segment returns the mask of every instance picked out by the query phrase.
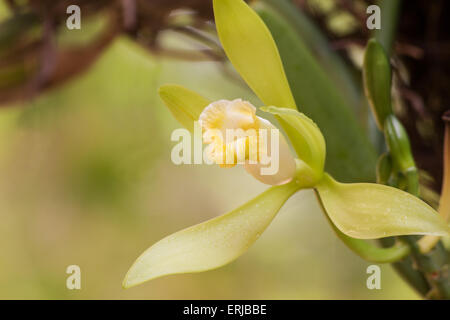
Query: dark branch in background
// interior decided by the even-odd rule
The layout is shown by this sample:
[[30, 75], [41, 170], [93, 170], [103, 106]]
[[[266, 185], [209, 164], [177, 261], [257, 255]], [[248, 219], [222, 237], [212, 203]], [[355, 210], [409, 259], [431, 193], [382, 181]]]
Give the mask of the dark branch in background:
[[123, 25], [125, 30], [129, 31], [133, 30], [133, 32], [136, 28], [137, 22], [137, 5], [136, 0], [122, 0], [123, 14]]
[[48, 78], [50, 79], [56, 67], [57, 55], [57, 50], [55, 36], [55, 30], [53, 20], [54, 19], [48, 18], [44, 20], [43, 27], [42, 45], [40, 46], [39, 59], [40, 63], [39, 67], [37, 71], [28, 84], [28, 91], [26, 95], [32, 96], [40, 90], [45, 87]]
[[[4, 0], [14, 14], [0, 24], [0, 106], [16, 100], [29, 99], [46, 90], [61, 84], [87, 69], [113, 41], [118, 35], [126, 34], [144, 47], [158, 54], [194, 61], [210, 60], [224, 62], [225, 58], [222, 48], [195, 28], [210, 28], [209, 22], [212, 18], [212, 2], [201, 0], [100, 0], [96, 1], [82, 0], [75, 1], [33, 0], [19, 4], [12, 0]], [[108, 24], [97, 37], [89, 44], [77, 47], [63, 47], [56, 42], [57, 35], [65, 26], [68, 15], [66, 11], [67, 7], [74, 4], [81, 8], [82, 26], [89, 18], [107, 16]], [[178, 9], [190, 9], [193, 13], [190, 17], [190, 25], [177, 27], [179, 32], [183, 32], [204, 45], [198, 50], [189, 51], [162, 47], [158, 41], [158, 35], [163, 31], [172, 28], [170, 14]]]

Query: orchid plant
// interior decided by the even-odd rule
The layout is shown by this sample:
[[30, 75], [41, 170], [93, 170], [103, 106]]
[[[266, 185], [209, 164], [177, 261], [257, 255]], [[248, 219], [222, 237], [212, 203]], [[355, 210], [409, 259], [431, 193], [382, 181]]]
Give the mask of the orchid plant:
[[[213, 0], [214, 16], [220, 41], [230, 61], [247, 84], [265, 105], [259, 110], [274, 115], [286, 135], [279, 137], [280, 170], [273, 175], [262, 175], [260, 170], [263, 165], [256, 155], [256, 163], [249, 163], [250, 152], [245, 152], [244, 168], [261, 182], [272, 186], [264, 192], [231, 212], [172, 234], [161, 240], [145, 251], [132, 266], [124, 279], [123, 286], [128, 288], [158, 277], [173, 274], [199, 272], [214, 269], [231, 262], [247, 251], [269, 225], [285, 202], [299, 190], [314, 188], [318, 200], [332, 227], [340, 239], [351, 249], [366, 260], [378, 262], [397, 262], [410, 253], [410, 246], [403, 242], [398, 242], [391, 247], [381, 248], [365, 240], [402, 235], [428, 235], [433, 237], [448, 236], [450, 231], [448, 224], [434, 209], [413, 194], [384, 184], [362, 183], [340, 183], [324, 170], [326, 155], [326, 145], [324, 137], [316, 124], [298, 110], [288, 83], [278, 50], [269, 30], [257, 13], [241, 0]], [[248, 102], [239, 99], [211, 101], [196, 93], [179, 85], [163, 85], [159, 91], [160, 96], [174, 116], [183, 126], [192, 131], [196, 120], [200, 122], [205, 134], [208, 130], [247, 129], [276, 128], [274, 124], [256, 115], [256, 108]], [[208, 156], [212, 161], [221, 164], [220, 159], [223, 151], [237, 150], [241, 142], [253, 139], [262, 139], [259, 135], [236, 138], [230, 141], [218, 135], [210, 135], [203, 140], [211, 146]], [[235, 165], [239, 163], [235, 158], [230, 166]], [[290, 142], [293, 152], [286, 139]]]

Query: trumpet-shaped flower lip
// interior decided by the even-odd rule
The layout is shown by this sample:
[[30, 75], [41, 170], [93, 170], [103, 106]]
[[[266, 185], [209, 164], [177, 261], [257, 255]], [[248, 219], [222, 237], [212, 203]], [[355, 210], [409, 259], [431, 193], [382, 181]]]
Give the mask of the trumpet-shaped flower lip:
[[248, 102], [241, 99], [236, 99], [231, 101], [227, 100], [221, 100], [211, 103], [204, 109], [199, 118], [203, 130], [207, 130], [216, 129], [220, 130], [224, 138], [226, 135], [226, 130], [233, 130], [240, 129], [244, 130], [255, 129], [255, 130], [259, 128], [256, 113], [256, 108]]
[[256, 108], [250, 103], [241, 99], [230, 100], [221, 100], [213, 102], [206, 107], [200, 115], [199, 119], [203, 132], [203, 141], [208, 144], [212, 145], [207, 154], [210, 159], [224, 167], [232, 167], [238, 163], [238, 158], [242, 160], [247, 160], [251, 159], [257, 162], [259, 158], [258, 131], [260, 128], [260, 120], [256, 115]]
[[[203, 132], [203, 141], [211, 146], [205, 151], [209, 159], [223, 167], [232, 167], [239, 163], [244, 165], [245, 170], [260, 181], [270, 185], [284, 184], [292, 180], [295, 174], [295, 161], [288, 144], [277, 128], [268, 121], [256, 116], [256, 108], [250, 103], [241, 99], [230, 100], [221, 100], [210, 103], [200, 114], [199, 119]], [[277, 168], [273, 170], [267, 170], [271, 165], [274, 160]], [[271, 159], [267, 162], [269, 154]]]
[[258, 138], [259, 120], [256, 115], [256, 108], [250, 103], [241, 99], [230, 100], [221, 100], [213, 102], [206, 107], [200, 115], [199, 119], [203, 132], [203, 141], [208, 144], [211, 144], [211, 148], [207, 150], [207, 154], [210, 159], [223, 167], [232, 167], [238, 163], [238, 159], [243, 160], [247, 160], [251, 159], [257, 162], [259, 153]]

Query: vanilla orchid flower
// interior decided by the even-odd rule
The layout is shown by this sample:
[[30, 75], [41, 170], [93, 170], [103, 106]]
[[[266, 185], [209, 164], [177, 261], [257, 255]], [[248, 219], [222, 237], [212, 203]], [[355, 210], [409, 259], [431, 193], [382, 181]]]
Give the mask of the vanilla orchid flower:
[[[204, 140], [210, 147], [208, 155], [211, 160], [223, 167], [233, 166], [242, 162], [247, 171], [259, 180], [272, 186], [264, 192], [231, 212], [172, 234], [154, 244], [139, 257], [127, 273], [123, 285], [127, 288], [155, 278], [171, 274], [206, 271], [225, 265], [240, 256], [256, 241], [291, 195], [302, 189], [313, 188], [323, 209], [333, 228], [346, 245], [367, 260], [381, 262], [391, 262], [403, 258], [409, 251], [406, 247], [377, 248], [361, 239], [372, 239], [397, 235], [424, 234], [441, 236], [449, 234], [449, 227], [436, 211], [421, 200], [403, 191], [383, 185], [367, 183], [344, 184], [336, 181], [324, 171], [326, 150], [324, 137], [313, 121], [298, 111], [287, 81], [279, 54], [271, 34], [259, 16], [242, 0], [213, 0], [214, 14], [220, 40], [229, 59], [245, 81], [266, 106], [259, 109], [274, 115], [284, 130], [294, 149], [293, 153], [280, 133], [278, 140], [279, 147], [269, 153], [279, 151], [280, 170], [272, 175], [264, 175], [260, 173], [265, 166], [261, 157], [259, 129], [276, 129], [269, 121], [255, 115], [255, 108], [250, 103], [240, 100], [221, 100], [212, 102], [198, 94], [179, 85], [164, 85], [159, 90], [160, 96], [176, 119], [189, 130], [193, 130], [194, 122], [199, 120], [203, 128]], [[227, 139], [226, 129], [239, 129], [248, 133]], [[252, 143], [259, 146], [255, 149], [251, 148]], [[228, 154], [230, 162], [225, 161]]]
[[[199, 121], [203, 131], [203, 141], [211, 146], [207, 149], [208, 158], [222, 167], [232, 167], [239, 163], [243, 164], [246, 171], [262, 182], [271, 185], [280, 185], [290, 181], [295, 177], [296, 164], [287, 142], [276, 127], [267, 120], [256, 116], [256, 109], [251, 103], [238, 99], [232, 101], [222, 100], [211, 103], [200, 114]], [[265, 158], [276, 162], [276, 168], [271, 168], [273, 163], [266, 163]]]

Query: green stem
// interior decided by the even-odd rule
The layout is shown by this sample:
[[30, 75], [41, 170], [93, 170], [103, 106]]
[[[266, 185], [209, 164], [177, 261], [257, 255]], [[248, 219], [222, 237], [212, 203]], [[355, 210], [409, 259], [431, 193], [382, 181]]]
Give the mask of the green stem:
[[407, 181], [407, 191], [413, 195], [417, 197], [419, 197], [419, 182], [417, 169], [418, 168], [414, 167], [409, 169], [404, 173]]
[[[402, 236], [397, 238], [407, 243], [410, 248], [411, 257], [393, 265], [399, 274], [424, 297], [442, 299], [450, 299], [450, 284], [448, 276], [448, 263], [449, 255], [439, 241], [433, 250], [427, 253], [422, 253], [417, 242], [418, 236]], [[419, 197], [419, 181], [416, 167], [413, 167], [404, 172], [407, 182], [407, 191], [417, 197]], [[381, 244], [387, 246], [392, 244], [392, 240], [386, 239], [381, 239]]]
[[[426, 296], [430, 289], [429, 285], [426, 278], [414, 267], [414, 261], [411, 256], [407, 256], [406, 258], [400, 261], [396, 262], [392, 264], [393, 267], [403, 280], [409, 284], [416, 292], [422, 296]], [[384, 247], [388, 247], [392, 246], [395, 242], [395, 238], [390, 237], [388, 238], [383, 238], [379, 239], [380, 244]]]
[[[448, 276], [448, 272], [450, 256], [443, 246], [441, 241], [437, 242], [436, 246], [429, 253], [422, 253], [415, 237], [409, 236], [405, 238], [412, 250], [412, 255], [417, 263], [418, 267], [423, 273], [431, 287], [432, 291], [429, 297], [431, 298], [444, 299], [450, 299], [450, 280]], [[410, 169], [405, 173], [408, 183], [408, 192], [409, 192], [419, 198], [419, 181], [417, 171], [415, 167]]]
[[450, 291], [449, 266], [450, 258], [441, 241], [437, 243], [433, 250], [425, 254], [421, 253], [418, 245], [417, 244], [417, 237], [405, 237], [412, 250], [412, 255], [417, 265], [417, 267], [424, 275], [432, 290], [427, 293], [426, 297], [434, 299], [450, 299]]

